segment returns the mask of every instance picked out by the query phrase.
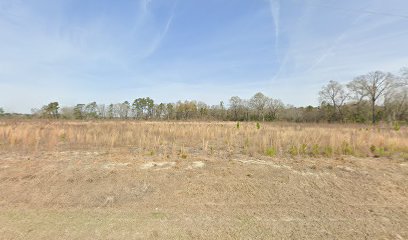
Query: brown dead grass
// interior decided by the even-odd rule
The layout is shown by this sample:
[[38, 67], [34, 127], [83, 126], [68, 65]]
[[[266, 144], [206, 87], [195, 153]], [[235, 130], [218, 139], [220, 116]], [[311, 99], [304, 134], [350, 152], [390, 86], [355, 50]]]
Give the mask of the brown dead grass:
[[0, 239], [408, 239], [408, 162], [406, 158], [408, 146], [408, 130], [404, 127], [397, 131], [387, 127], [369, 127], [361, 125], [332, 125], [273, 123], [262, 123], [258, 130], [255, 123], [241, 123], [239, 130], [234, 123], [216, 122], [212, 123], [194, 122], [136, 122], [16, 121], [2, 121], [0, 125]]
[[140, 155], [154, 155], [171, 156], [180, 155], [185, 158], [193, 151], [208, 155], [217, 153], [232, 154], [242, 154], [251, 156], [266, 155], [273, 157], [298, 156], [327, 157], [343, 155], [349, 155], [361, 157], [372, 156], [380, 157], [397, 155], [399, 157], [407, 157], [408, 151], [408, 129], [404, 127], [397, 131], [390, 127], [378, 126], [327, 124], [261, 123], [261, 128], [257, 130], [256, 123], [241, 123], [239, 129], [233, 122], [144, 122], [122, 121], [83, 122], [67, 121], [22, 121], [16, 122], [6, 121], [0, 123], [0, 148], [11, 150], [23, 150], [27, 151], [50, 150], [79, 149], [98, 149], [131, 148]]

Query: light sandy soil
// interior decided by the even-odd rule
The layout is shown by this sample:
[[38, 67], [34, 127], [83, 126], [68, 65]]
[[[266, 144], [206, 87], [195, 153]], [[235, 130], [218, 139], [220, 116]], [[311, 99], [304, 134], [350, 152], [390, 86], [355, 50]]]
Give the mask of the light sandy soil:
[[0, 239], [7, 239], [305, 239], [408, 239], [408, 162], [395, 160], [367, 158], [307, 159], [292, 159], [252, 158], [245, 156], [189, 156], [185, 159], [170, 159], [158, 156], [137, 156], [128, 150], [117, 150], [112, 152], [92, 151], [40, 152], [27, 154], [7, 152], [0, 153]]

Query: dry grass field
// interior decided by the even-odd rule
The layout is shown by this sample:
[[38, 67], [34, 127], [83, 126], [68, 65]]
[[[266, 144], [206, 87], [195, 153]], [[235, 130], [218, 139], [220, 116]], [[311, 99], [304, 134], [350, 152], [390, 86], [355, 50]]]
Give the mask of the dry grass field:
[[0, 239], [408, 239], [408, 130], [405, 126], [398, 129], [388, 126], [270, 123], [243, 123], [221, 122], [167, 122], [95, 121], [91, 122], [69, 121], [0, 121]]

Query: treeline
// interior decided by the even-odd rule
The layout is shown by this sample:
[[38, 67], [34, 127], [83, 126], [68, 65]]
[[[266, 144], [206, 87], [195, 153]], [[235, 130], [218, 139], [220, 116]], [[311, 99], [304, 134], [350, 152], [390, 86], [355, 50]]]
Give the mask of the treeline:
[[344, 85], [334, 81], [330, 81], [327, 85], [323, 86], [319, 94], [319, 100], [321, 104], [320, 108], [325, 114], [324, 119], [330, 121], [353, 122], [365, 122], [370, 121], [374, 123], [377, 121], [408, 121], [408, 69], [406, 68], [401, 70], [401, 75], [392, 75], [394, 74], [379, 71], [371, 72], [367, 74], [356, 77], [350, 82]]
[[60, 107], [58, 102], [53, 102], [46, 105], [39, 109], [33, 109], [32, 112], [33, 117], [44, 118], [83, 119], [126, 119], [149, 120], [218, 120], [225, 121], [229, 120], [240, 121], [269, 121], [278, 120], [299, 121], [297, 110], [301, 110], [303, 108], [296, 108], [292, 106], [286, 105], [280, 100], [268, 97], [261, 93], [256, 93], [251, 99], [242, 99], [236, 96], [231, 97], [228, 108], [222, 101], [217, 105], [207, 105], [206, 103], [198, 101], [179, 101], [175, 103], [155, 103], [154, 100], [148, 97], [144, 98], [138, 98], [131, 102], [127, 101], [120, 103], [106, 105], [93, 102], [86, 104], [80, 104], [70, 107]]
[[[381, 121], [403, 121], [408, 122], [408, 89], [407, 85], [408, 69], [403, 69], [399, 75], [377, 71], [356, 77], [350, 82], [346, 84], [341, 84], [335, 81], [331, 81], [323, 87], [319, 93], [320, 106], [297, 107], [284, 104], [281, 100], [272, 98], [261, 93], [257, 93], [249, 99], [242, 99], [237, 96], [231, 97], [227, 105], [222, 101], [217, 105], [211, 105], [198, 101], [179, 101], [175, 103], [157, 103], [149, 97], [135, 99], [131, 101], [107, 105], [94, 102], [67, 107], [60, 107], [59, 102], [52, 102], [39, 109], [33, 109], [31, 117], [42, 118], [85, 119], [124, 119], [147, 120], [206, 120], [237, 121], [269, 121], [310, 122], [344, 122], [361, 123]], [[5, 112], [0, 108], [0, 115]]]

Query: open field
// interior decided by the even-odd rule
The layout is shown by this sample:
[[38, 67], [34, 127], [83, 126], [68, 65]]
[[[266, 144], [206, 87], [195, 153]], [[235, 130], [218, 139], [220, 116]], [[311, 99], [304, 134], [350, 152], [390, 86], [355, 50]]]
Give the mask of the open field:
[[358, 125], [336, 125], [261, 123], [259, 130], [255, 123], [237, 123], [220, 122], [216, 123], [190, 122], [186, 123], [168, 122], [135, 122], [5, 121], [0, 123], [0, 239], [282, 239], [408, 239], [408, 131], [404, 126], [399, 129]]
[[252, 156], [266, 155], [272, 157], [294, 157], [298, 156], [325, 157], [348, 155], [359, 157], [367, 157], [372, 156], [406, 158], [408, 151], [408, 129], [404, 127], [394, 128], [387, 126], [372, 127], [367, 125], [315, 124], [269, 123], [260, 123], [258, 128], [256, 122], [244, 123], [224, 122], [143, 122], [121, 121], [84, 122], [78, 121], [9, 121], [0, 123], [0, 148], [7, 150], [28, 151], [70, 150], [75, 149], [87, 150], [92, 149], [108, 151], [117, 148], [127, 148], [139, 156], [152, 155], [158, 155], [162, 157], [173, 157], [181, 155], [185, 157], [193, 153], [207, 156], [216, 155], [230, 156], [237, 154]]

